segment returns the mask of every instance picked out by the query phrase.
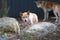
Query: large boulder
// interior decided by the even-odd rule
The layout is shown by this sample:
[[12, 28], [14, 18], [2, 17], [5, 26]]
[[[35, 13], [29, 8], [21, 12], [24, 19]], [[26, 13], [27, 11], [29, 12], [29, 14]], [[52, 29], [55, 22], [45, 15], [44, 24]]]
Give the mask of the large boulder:
[[39, 23], [32, 25], [24, 29], [23, 28], [23, 33], [26, 34], [31, 34], [37, 36], [43, 36], [49, 33], [51, 33], [56, 30], [57, 26], [55, 24], [48, 22], [39, 22]]
[[20, 29], [18, 21], [14, 18], [8, 17], [3, 17], [1, 18], [0, 19], [0, 33], [4, 31], [6, 32], [6, 31], [10, 32], [8, 31], [13, 32], [20, 34]]

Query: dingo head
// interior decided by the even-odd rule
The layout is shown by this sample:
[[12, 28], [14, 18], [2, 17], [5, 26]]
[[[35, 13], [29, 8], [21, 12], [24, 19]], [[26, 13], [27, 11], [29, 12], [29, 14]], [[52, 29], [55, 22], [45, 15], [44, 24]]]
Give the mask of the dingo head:
[[40, 1], [35, 1], [36, 4], [38, 8], [42, 7], [42, 2]]
[[29, 20], [29, 12], [24, 12], [20, 14], [21, 16], [21, 18], [24, 22], [28, 22]]

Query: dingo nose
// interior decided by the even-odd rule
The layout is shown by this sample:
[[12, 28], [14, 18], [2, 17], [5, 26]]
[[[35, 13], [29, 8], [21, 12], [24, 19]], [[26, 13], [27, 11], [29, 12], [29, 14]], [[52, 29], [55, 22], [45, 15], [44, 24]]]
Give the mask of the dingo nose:
[[27, 22], [27, 20], [24, 21]]

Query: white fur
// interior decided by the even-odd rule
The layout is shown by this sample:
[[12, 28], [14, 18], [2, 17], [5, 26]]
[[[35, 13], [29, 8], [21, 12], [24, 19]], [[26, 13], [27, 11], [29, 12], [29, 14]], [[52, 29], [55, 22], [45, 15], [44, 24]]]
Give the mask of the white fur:
[[[28, 17], [24, 18], [21, 19], [25, 22], [25, 19], [27, 23], [34, 24], [38, 22], [38, 18], [36, 14], [34, 13], [32, 13], [30, 12]], [[36, 20], [34, 23], [33, 20], [33, 18], [36, 18], [34, 20]]]
[[[29, 19], [32, 25], [33, 23], [34, 25], [33, 19], [32, 21], [33, 17], [34, 17], [35, 17], [36, 21], [35, 23], [39, 22], [38, 21], [38, 18], [36, 14], [34, 13], [30, 13], [29, 18]], [[34, 15], [34, 16], [33, 16], [33, 15]]]

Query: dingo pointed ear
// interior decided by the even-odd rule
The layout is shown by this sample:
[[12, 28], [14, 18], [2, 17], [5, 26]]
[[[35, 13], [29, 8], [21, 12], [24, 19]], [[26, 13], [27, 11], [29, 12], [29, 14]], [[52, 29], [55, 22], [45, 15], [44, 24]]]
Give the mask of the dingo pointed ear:
[[28, 16], [30, 12], [30, 11], [31, 10], [27, 11]]
[[30, 10], [26, 11], [30, 13]]

